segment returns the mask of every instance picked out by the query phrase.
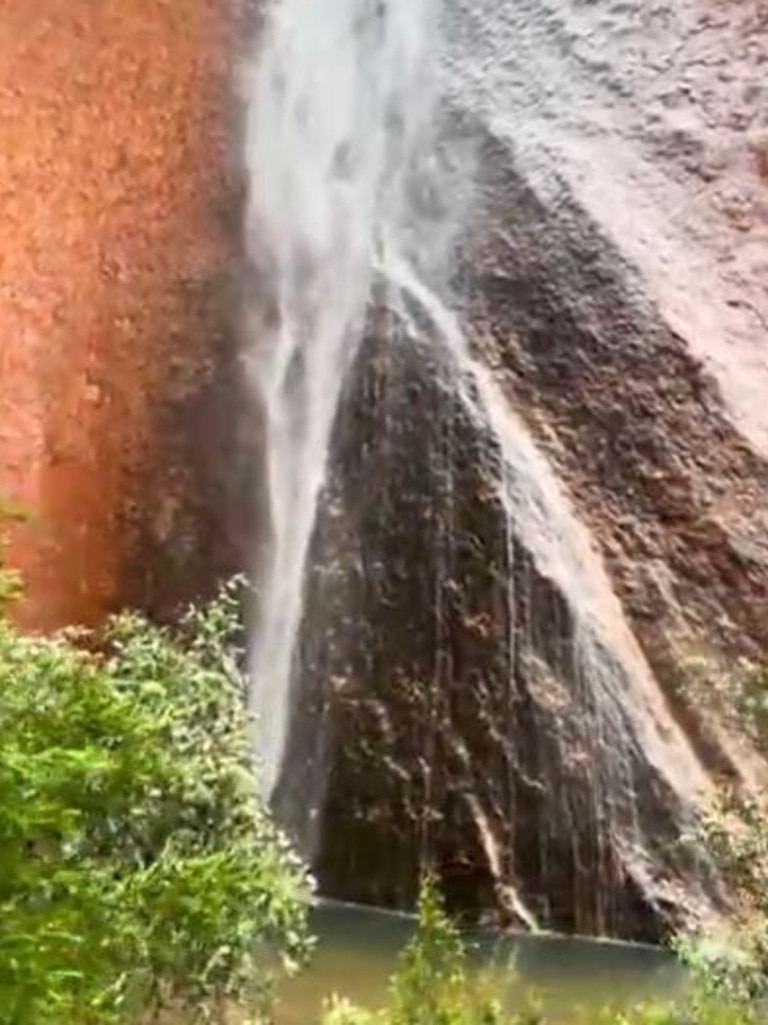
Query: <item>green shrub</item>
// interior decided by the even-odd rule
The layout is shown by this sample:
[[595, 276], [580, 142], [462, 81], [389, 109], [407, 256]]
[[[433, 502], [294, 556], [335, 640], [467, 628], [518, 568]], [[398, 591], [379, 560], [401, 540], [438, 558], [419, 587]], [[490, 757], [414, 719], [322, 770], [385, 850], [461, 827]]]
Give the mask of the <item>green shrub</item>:
[[542, 1020], [535, 1008], [515, 1015], [507, 1013], [489, 980], [471, 969], [466, 950], [456, 926], [448, 916], [434, 880], [428, 877], [422, 883], [418, 911], [418, 926], [414, 937], [405, 949], [390, 983], [390, 1002], [387, 1008], [374, 1012], [357, 1007], [335, 996], [327, 1005], [322, 1025], [536, 1025]]
[[[404, 953], [390, 983], [390, 999], [387, 1007], [376, 1012], [358, 1007], [335, 996], [326, 1007], [322, 1025], [548, 1025], [550, 1020], [546, 1012], [528, 999], [519, 1009], [508, 1009], [488, 979], [472, 970], [458, 931], [445, 912], [434, 882], [428, 879], [422, 887], [417, 932]], [[692, 983], [679, 1000], [640, 1006], [624, 1011], [607, 1011], [600, 1015], [584, 1016], [573, 1010], [573, 1025], [756, 1025], [768, 1020], [752, 997], [728, 995], [692, 963]]]
[[764, 757], [768, 752], [768, 662], [764, 659], [757, 661], [743, 657], [726, 662], [713, 658], [688, 658], [684, 666], [684, 679], [680, 681], [683, 693], [690, 705], [705, 708], [732, 732], [748, 739]]
[[211, 1014], [231, 999], [263, 999], [273, 974], [299, 965], [309, 950], [306, 915], [309, 880], [257, 797], [252, 773], [243, 685], [232, 644], [237, 626], [235, 588], [229, 588], [206, 609], [190, 612], [177, 630], [159, 628], [132, 614], [111, 622], [99, 654], [83, 651], [71, 634], [47, 639], [21, 636], [7, 620], [0, 617], [0, 1023], [6, 1025], [97, 1025], [142, 1019], [170, 1004], [189, 1017]]
[[[17, 571], [8, 568], [6, 564], [6, 556], [7, 540], [5, 535], [0, 529], [0, 615], [3, 615], [8, 606], [18, 599], [21, 593], [21, 578]], [[24, 519], [24, 513], [0, 494], [0, 528], [9, 522]]]
[[760, 1019], [752, 1012], [740, 1007], [709, 998], [691, 997], [681, 1003], [667, 1003], [643, 1006], [630, 1011], [617, 1014], [615, 1012], [603, 1018], [600, 1025], [756, 1025]]
[[716, 800], [712, 802], [701, 817], [694, 835], [688, 840], [711, 857], [729, 884], [734, 896], [734, 905], [730, 920], [716, 927], [710, 926], [703, 934], [678, 937], [676, 951], [690, 971], [695, 991], [705, 999], [741, 1009], [744, 1014], [754, 1015], [758, 1006], [765, 1012], [765, 1003], [768, 999], [768, 819], [762, 802], [755, 797], [729, 788], [722, 788]]

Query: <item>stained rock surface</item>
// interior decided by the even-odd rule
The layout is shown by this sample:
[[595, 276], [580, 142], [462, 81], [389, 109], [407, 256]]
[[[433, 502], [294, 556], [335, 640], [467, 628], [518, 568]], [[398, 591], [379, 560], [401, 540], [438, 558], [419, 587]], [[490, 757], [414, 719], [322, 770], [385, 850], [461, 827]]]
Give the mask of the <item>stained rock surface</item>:
[[[677, 842], [715, 775], [754, 780], [764, 771], [744, 740], [723, 726], [715, 698], [690, 697], [687, 662], [696, 655], [715, 668], [766, 649], [768, 625], [768, 6], [758, 1], [717, 6], [703, 0], [650, 4], [621, 0], [452, 0], [446, 14], [451, 42], [445, 81], [456, 132], [471, 140], [477, 189], [455, 288], [475, 357], [491, 375], [512, 455], [505, 468], [499, 438], [468, 413], [460, 378], [426, 339], [405, 338], [392, 323], [373, 331], [348, 392], [309, 588], [293, 739], [279, 800], [313, 846], [322, 885], [334, 894], [401, 905], [412, 900], [420, 864], [434, 864], [457, 907], [494, 909], [505, 920], [655, 940], [678, 922], [715, 911], [726, 897], [712, 873]], [[298, 812], [297, 790], [314, 786], [317, 802], [309, 825]]]
[[685, 650], [711, 655], [764, 648], [768, 637], [768, 406], [768, 186], [763, 162], [768, 136], [768, 7], [760, 1], [721, 8], [693, 0], [681, 4], [561, 3], [456, 5], [455, 71], [480, 126], [486, 221], [468, 270], [475, 322], [503, 372], [513, 398], [566, 480], [574, 502], [609, 564], [614, 584], [648, 658], [663, 680]]

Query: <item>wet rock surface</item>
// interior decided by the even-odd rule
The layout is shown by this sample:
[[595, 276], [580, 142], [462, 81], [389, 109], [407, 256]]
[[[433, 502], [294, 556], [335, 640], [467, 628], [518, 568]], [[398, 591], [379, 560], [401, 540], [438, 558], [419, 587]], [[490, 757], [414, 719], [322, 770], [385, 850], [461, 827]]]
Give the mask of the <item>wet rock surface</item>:
[[[411, 906], [423, 866], [437, 869], [452, 907], [504, 923], [657, 940], [680, 919], [712, 907], [721, 898], [716, 883], [676, 842], [690, 822], [690, 800], [707, 781], [685, 737], [676, 727], [632, 638], [605, 628], [599, 611], [583, 609], [547, 563], [558, 555], [551, 545], [533, 544], [508, 516], [499, 498], [500, 454], [495, 439], [472, 423], [433, 347], [410, 342], [394, 331], [382, 345], [372, 341], [338, 428], [337, 469], [316, 539], [315, 569], [310, 578], [295, 718], [278, 807], [314, 851], [322, 888], [333, 896], [395, 906]], [[305, 800], [314, 794], [316, 816], [306, 828]]]
[[[297, 786], [315, 786], [315, 815], [308, 830], [322, 884], [335, 895], [400, 905], [412, 899], [420, 864], [436, 865], [454, 904], [512, 921], [655, 939], [677, 922], [710, 912], [724, 897], [703, 866], [682, 853], [677, 840], [714, 776], [750, 777], [763, 771], [743, 742], [721, 729], [712, 710], [686, 696], [687, 659], [695, 653], [718, 664], [765, 649], [768, 616], [768, 330], [768, 197], [761, 149], [767, 114], [768, 8], [756, 2], [715, 10], [707, 3], [656, 4], [535, 0], [513, 4], [455, 1], [446, 12], [453, 45], [445, 73], [455, 123], [472, 142], [478, 191], [456, 281], [467, 335], [560, 488], [519, 503], [509, 519], [499, 505], [499, 447], [467, 418], [452, 377], [429, 346], [373, 335], [340, 421], [335, 476], [316, 541], [316, 567], [310, 576], [294, 736], [280, 798], [290, 817]], [[550, 533], [526, 528], [539, 508]], [[569, 515], [550, 518], [561, 500]]]
[[454, 67], [457, 101], [477, 129], [483, 214], [466, 270], [472, 321], [481, 336], [478, 344], [501, 371], [510, 396], [550, 455], [609, 565], [614, 585], [647, 657], [706, 765], [718, 771], [738, 771], [738, 756], [702, 713], [677, 699], [681, 660], [691, 653], [714, 659], [765, 650], [768, 615], [766, 405], [768, 386], [768, 193], [759, 155], [768, 120], [764, 73], [768, 63], [768, 8], [761, 1], [715, 11], [710, 4], [691, 1], [680, 4], [557, 3], [456, 5]]

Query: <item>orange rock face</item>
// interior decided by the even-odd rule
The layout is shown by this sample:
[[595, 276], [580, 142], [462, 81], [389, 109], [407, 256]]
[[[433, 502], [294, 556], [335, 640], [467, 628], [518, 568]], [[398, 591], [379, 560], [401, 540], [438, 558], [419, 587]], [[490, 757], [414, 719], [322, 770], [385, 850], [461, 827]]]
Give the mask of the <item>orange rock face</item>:
[[207, 371], [206, 344], [217, 335], [201, 322], [198, 293], [226, 264], [229, 243], [216, 208], [226, 187], [222, 144], [230, 65], [222, 0], [35, 0], [0, 0], [0, 323], [0, 492], [22, 502], [30, 520], [12, 533], [11, 559], [25, 573], [28, 595], [18, 614], [25, 624], [47, 629], [71, 621], [94, 622], [126, 597], [126, 581], [135, 570], [135, 542], [144, 520], [162, 515], [174, 486], [147, 494], [146, 480], [163, 480], [163, 453], [152, 436], [161, 405]]

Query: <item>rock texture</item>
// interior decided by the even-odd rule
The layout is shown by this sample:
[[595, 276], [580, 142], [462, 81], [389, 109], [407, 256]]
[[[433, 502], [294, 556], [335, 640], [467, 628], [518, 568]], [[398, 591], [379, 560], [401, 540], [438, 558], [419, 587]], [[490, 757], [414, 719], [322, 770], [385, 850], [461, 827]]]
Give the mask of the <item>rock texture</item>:
[[[606, 555], [616, 588], [649, 660], [669, 689], [682, 653], [700, 652], [714, 660], [724, 653], [764, 650], [768, 635], [768, 414], [768, 189], [762, 159], [768, 133], [768, 7], [760, 1], [720, 9], [695, 1], [681, 4], [565, 3], [520, 4], [500, 12], [496, 4], [457, 5], [455, 71], [465, 85], [473, 81], [471, 114], [480, 124], [486, 226], [469, 268], [469, 289], [478, 300], [472, 314], [506, 374], [510, 389], [569, 485], [575, 504]], [[704, 760], [727, 769], [692, 710], [680, 709], [688, 727], [700, 738]]]
[[[446, 6], [450, 43], [445, 75], [455, 131], [474, 148], [477, 194], [456, 286], [476, 357], [491, 372], [513, 440], [507, 509], [499, 501], [500, 439], [468, 413], [459, 373], [442, 363], [429, 339], [404, 338], [397, 324], [373, 328], [338, 427], [336, 461], [310, 579], [292, 748], [279, 800], [316, 849], [320, 881], [335, 895], [400, 904], [412, 901], [420, 864], [436, 864], [453, 901], [463, 908], [496, 908], [504, 919], [653, 940], [678, 921], [716, 908], [724, 896], [704, 866], [683, 855], [677, 840], [710, 779], [723, 773], [750, 780], [763, 771], [743, 741], [724, 730], [712, 705], [688, 699], [685, 662], [694, 653], [716, 665], [764, 650], [768, 636], [768, 192], [764, 158], [768, 129], [768, 8], [758, 0], [717, 8], [705, 0], [649, 4], [611, 0], [454, 0]], [[316, 803], [309, 827], [302, 821], [297, 793], [315, 789]]]
[[[765, 649], [768, 632], [768, 11], [763, 0], [715, 5], [709, 0], [446, 0], [445, 86], [452, 129], [472, 151], [476, 194], [456, 276], [463, 323], [482, 373], [472, 382], [427, 328], [416, 338], [382, 304], [347, 392], [307, 589], [292, 733], [278, 805], [313, 848], [321, 883], [333, 895], [400, 905], [412, 902], [421, 865], [436, 865], [454, 906], [514, 922], [655, 940], [680, 919], [711, 911], [723, 898], [717, 880], [676, 842], [715, 773], [744, 777], [763, 771], [747, 747], [723, 728], [713, 706], [690, 703], [684, 686], [687, 655], [702, 653], [715, 664]], [[98, 619], [115, 604], [138, 603], [158, 614], [246, 561], [247, 540], [259, 531], [259, 418], [245, 399], [234, 338], [237, 199], [224, 154], [231, 23], [222, 0], [38, 0], [26, 5], [0, 0], [0, 219], [0, 486], [29, 507], [33, 520], [14, 535], [14, 554], [30, 582], [23, 620], [40, 627]]]
[[[226, 146], [230, 58], [228, 6], [218, 0], [110, 0], [95, 5], [87, 0], [0, 0], [0, 222], [0, 489], [26, 507], [30, 521], [15, 533], [11, 557], [25, 572], [29, 597], [18, 613], [25, 623], [46, 628], [72, 621], [97, 622], [111, 607], [128, 602], [159, 609], [208, 586], [217, 571], [234, 562], [232, 529], [223, 515], [221, 472], [236, 425], [222, 416], [233, 404], [217, 401], [223, 379], [233, 380], [232, 321], [227, 281], [233, 250], [232, 189], [227, 177]], [[218, 427], [209, 427], [215, 409]]]

